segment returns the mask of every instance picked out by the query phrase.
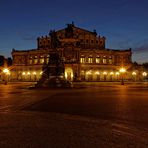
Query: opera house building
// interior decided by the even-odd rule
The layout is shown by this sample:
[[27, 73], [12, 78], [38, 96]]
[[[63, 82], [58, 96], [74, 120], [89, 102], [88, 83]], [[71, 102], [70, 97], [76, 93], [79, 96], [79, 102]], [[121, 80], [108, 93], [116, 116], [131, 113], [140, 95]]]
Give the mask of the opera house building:
[[[95, 30], [93, 31], [89, 31], [85, 29], [75, 26], [73, 22], [72, 24], [67, 24], [66, 28], [56, 31], [57, 42], [56, 50], [62, 58], [64, 63], [65, 72], [64, 73], [64, 77], [71, 81], [79, 80], [77, 81], [118, 81], [121, 77], [121, 72], [122, 74], [121, 68], [125, 67], [123, 68], [127, 71], [123, 74], [125, 79], [130, 79], [132, 76], [131, 72], [131, 68], [133, 64], [131, 59], [132, 55], [131, 49], [118, 50], [112, 49], [107, 49], [105, 46], [106, 38], [97, 34]], [[13, 49], [12, 52], [13, 64], [13, 68], [11, 72], [11, 79], [21, 81], [37, 81], [41, 76], [43, 72], [42, 68], [44, 64], [48, 64], [50, 57], [50, 53], [52, 53], [55, 49], [52, 44], [52, 40], [50, 34], [49, 35], [40, 37], [37, 38], [37, 49], [21, 50], [17, 50]]]

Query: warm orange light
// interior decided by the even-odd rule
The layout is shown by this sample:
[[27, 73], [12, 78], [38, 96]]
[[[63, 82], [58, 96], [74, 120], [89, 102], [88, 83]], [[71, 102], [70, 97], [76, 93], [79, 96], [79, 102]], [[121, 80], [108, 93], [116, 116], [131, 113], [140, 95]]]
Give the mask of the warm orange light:
[[146, 74], [148, 73], [144, 72], [141, 74], [146, 77], [148, 75]]
[[110, 72], [110, 75], [114, 75], [114, 73], [112, 72]]
[[23, 72], [22, 75], [25, 75], [27, 73]]
[[86, 72], [87, 75], [91, 75], [92, 73], [92, 71], [90, 70]]
[[65, 77], [67, 80], [67, 72], [65, 72]]
[[136, 72], [132, 72], [133, 77], [134, 76], [138, 74]]
[[105, 71], [104, 70], [103, 75], [107, 75], [107, 72]]
[[100, 75], [100, 72], [98, 71], [96, 71], [95, 74]]
[[33, 72], [33, 75], [36, 75], [36, 72]]
[[3, 72], [7, 74], [9, 73], [9, 69], [5, 68], [4, 70], [3, 68]]
[[119, 71], [122, 73], [125, 73], [126, 71], [126, 69], [122, 67], [122, 69], [121, 67]]
[[119, 75], [121, 73], [117, 72], [116, 71], [116, 75]]

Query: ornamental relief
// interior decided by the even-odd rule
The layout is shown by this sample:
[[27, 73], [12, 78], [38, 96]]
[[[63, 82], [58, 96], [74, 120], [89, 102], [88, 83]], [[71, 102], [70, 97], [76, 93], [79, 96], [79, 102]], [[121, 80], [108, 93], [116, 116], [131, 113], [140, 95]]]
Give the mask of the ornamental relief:
[[77, 58], [77, 51], [76, 51], [71, 47], [67, 47], [69, 48], [65, 48], [63, 52], [63, 55], [66, 61], [71, 61]]
[[25, 56], [15, 56], [13, 57], [14, 63], [19, 64], [25, 64], [26, 58]]

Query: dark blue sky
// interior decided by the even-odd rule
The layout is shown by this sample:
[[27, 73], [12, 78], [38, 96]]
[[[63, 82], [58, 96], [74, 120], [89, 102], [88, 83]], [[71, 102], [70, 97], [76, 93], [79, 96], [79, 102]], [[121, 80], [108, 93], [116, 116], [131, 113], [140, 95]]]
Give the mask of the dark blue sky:
[[83, 0], [77, 0], [73, 1], [69, 0], [0, 0], [0, 54], [5, 55], [6, 57], [11, 55], [12, 48], [19, 50], [31, 49], [36, 48], [36, 39], [38, 36], [47, 35], [50, 29], [60, 29], [65, 27], [65, 24], [70, 23], [74, 21], [76, 26], [84, 28], [92, 31], [96, 29], [98, 34], [106, 37], [106, 48], [119, 49], [133, 48], [133, 61], [142, 62], [148, 62], [148, 0]]

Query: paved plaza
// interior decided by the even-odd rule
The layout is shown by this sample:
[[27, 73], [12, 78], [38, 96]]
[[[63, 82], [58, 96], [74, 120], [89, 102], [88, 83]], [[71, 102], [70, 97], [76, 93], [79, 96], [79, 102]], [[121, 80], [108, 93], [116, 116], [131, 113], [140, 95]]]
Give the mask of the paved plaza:
[[144, 148], [148, 147], [148, 82], [138, 83], [125, 83], [125, 85], [121, 85], [120, 82], [116, 83], [109, 82], [105, 83], [102, 82], [98, 83], [97, 82], [91, 83], [85, 82], [87, 83], [74, 83], [73, 88], [63, 89], [32, 89], [29, 87], [34, 85], [34, 83], [8, 83], [8, 85], [0, 84], [1, 89], [0, 94], [0, 146], [7, 147], [30, 147], [57, 147], [61, 148], [70, 147], [78, 147], [82, 148], [89, 147], [124, 147], [139, 147]]

